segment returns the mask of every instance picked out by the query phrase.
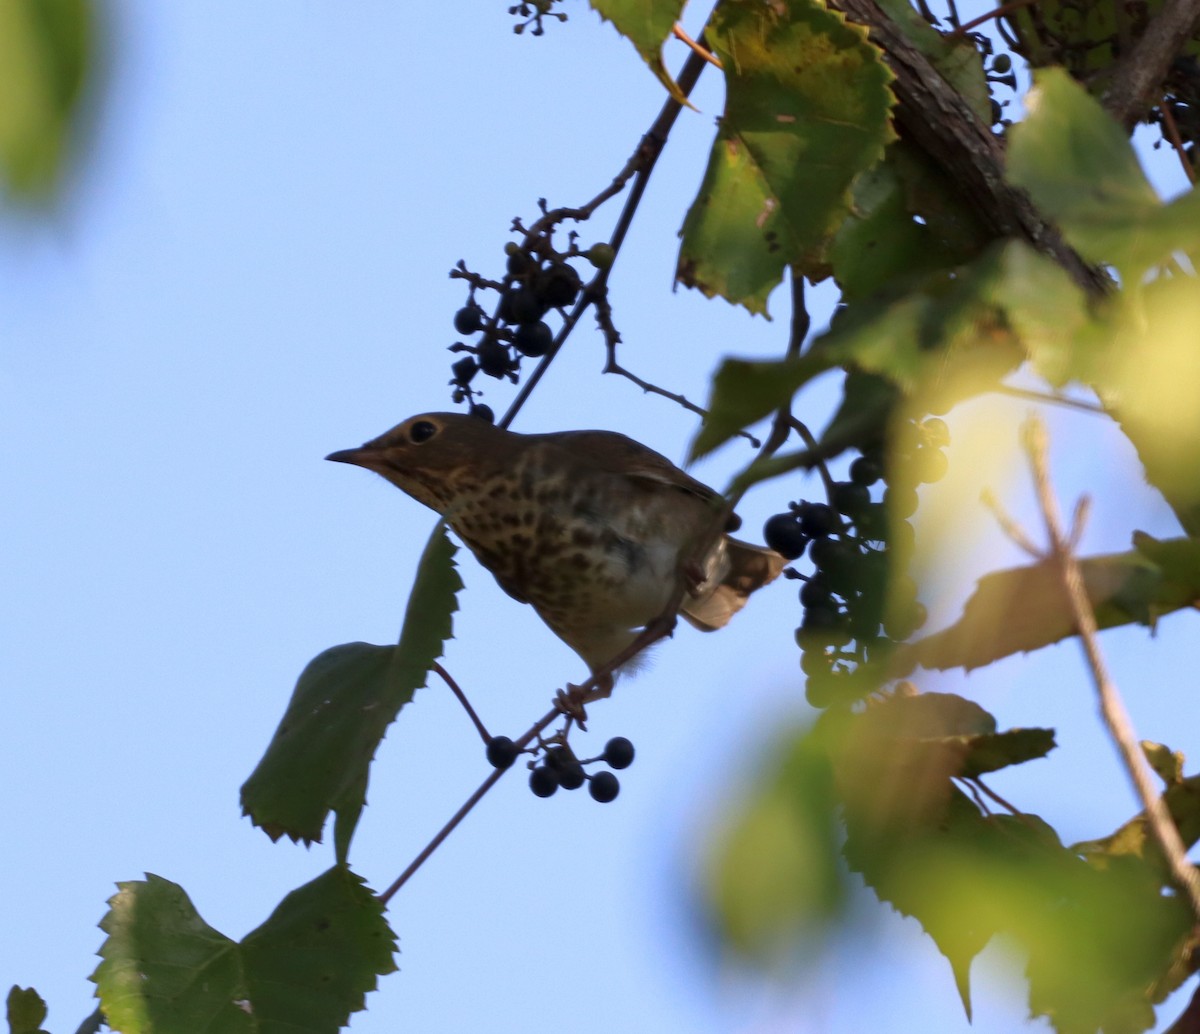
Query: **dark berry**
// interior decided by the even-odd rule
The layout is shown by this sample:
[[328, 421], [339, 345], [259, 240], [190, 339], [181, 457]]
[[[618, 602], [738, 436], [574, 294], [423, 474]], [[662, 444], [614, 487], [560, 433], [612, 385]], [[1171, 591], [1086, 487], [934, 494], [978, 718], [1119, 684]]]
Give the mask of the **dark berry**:
[[518, 326], [514, 333], [513, 342], [516, 348], [526, 356], [534, 358], [543, 356], [549, 351], [553, 341], [553, 334], [549, 326], [543, 320], [535, 323], [524, 323]]
[[801, 588], [799, 595], [801, 603], [806, 607], [820, 606], [827, 603], [831, 600], [832, 592], [825, 580], [818, 577], [810, 577]]
[[474, 356], [466, 356], [452, 363], [451, 370], [453, 377], [453, 383], [464, 385], [468, 384], [478, 370], [478, 365]]
[[494, 338], [486, 337], [477, 348], [476, 357], [480, 368], [486, 375], [497, 378], [504, 377], [511, 365], [511, 358], [507, 348]]
[[481, 329], [483, 322], [483, 312], [478, 306], [472, 303], [459, 309], [455, 314], [453, 323], [456, 331], [461, 334], [467, 335], [472, 334]]
[[506, 736], [496, 736], [489, 740], [486, 747], [486, 756], [488, 761], [495, 769], [506, 769], [512, 765], [519, 753], [518, 749], [512, 739]]
[[948, 470], [948, 461], [944, 453], [940, 449], [924, 446], [916, 451], [913, 459], [915, 476], [919, 482], [931, 484], [941, 480], [946, 474]]
[[589, 793], [594, 800], [601, 803], [609, 803], [618, 796], [620, 786], [618, 778], [611, 771], [600, 771], [589, 777]]
[[1006, 54], [999, 54], [994, 59], [992, 63], [991, 70], [996, 73], [1001, 74], [1007, 73], [1012, 68], [1012, 62], [1010, 56]]
[[849, 473], [851, 481], [857, 484], [868, 487], [879, 481], [883, 474], [883, 466], [875, 457], [864, 455], [857, 458], [850, 466]]
[[856, 516], [856, 527], [862, 537], [874, 541], [885, 541], [888, 537], [888, 523], [886, 507], [881, 503], [871, 503]]
[[585, 778], [582, 766], [570, 750], [564, 747], [551, 747], [545, 752], [544, 765], [554, 773], [559, 783], [564, 789], [571, 790], [577, 789], [582, 785]]
[[810, 676], [806, 679], [805, 688], [805, 697], [809, 705], [817, 709], [823, 709], [834, 703], [838, 696], [838, 682], [836, 673], [831, 670], [822, 674]]
[[490, 406], [483, 404], [474, 404], [470, 411], [470, 415], [485, 420], [490, 423], [494, 423], [495, 419], [494, 414]]
[[806, 503], [801, 505], [799, 512], [801, 530], [810, 538], [820, 538], [829, 535], [838, 530], [839, 524], [837, 515], [833, 507], [823, 503]]
[[891, 518], [897, 520], [903, 520], [909, 518], [916, 512], [919, 502], [917, 493], [915, 488], [909, 487], [898, 489], [893, 486], [889, 486], [884, 495], [884, 504], [888, 511]]
[[517, 246], [514, 251], [509, 254], [506, 265], [508, 273], [514, 276], [520, 276], [524, 274], [532, 267], [533, 263], [530, 256], [520, 250]]
[[538, 277], [537, 292], [543, 305], [550, 308], [564, 307], [573, 303], [581, 287], [581, 281], [573, 267], [563, 264], [551, 267]]
[[557, 774], [549, 768], [543, 765], [539, 765], [532, 770], [529, 781], [530, 790], [538, 797], [545, 798], [553, 795], [559, 787], [559, 780]]
[[871, 501], [867, 487], [852, 481], [834, 483], [831, 495], [833, 506], [841, 513], [849, 517], [855, 517], [868, 507]]
[[818, 675], [829, 672], [834, 662], [833, 654], [824, 649], [815, 648], [803, 650], [801, 657], [801, 669], [808, 676]]
[[633, 762], [635, 755], [634, 747], [630, 740], [625, 737], [619, 736], [609, 739], [605, 746], [602, 758], [611, 768], [619, 770], [627, 768]]
[[763, 530], [764, 540], [769, 547], [787, 559], [794, 560], [801, 556], [804, 550], [807, 540], [795, 515], [791, 513], [781, 513], [771, 517], [765, 522]]
[[544, 309], [533, 292], [519, 287], [514, 287], [506, 291], [502, 297], [498, 312], [501, 319], [508, 324], [517, 324], [537, 321], [541, 316]]

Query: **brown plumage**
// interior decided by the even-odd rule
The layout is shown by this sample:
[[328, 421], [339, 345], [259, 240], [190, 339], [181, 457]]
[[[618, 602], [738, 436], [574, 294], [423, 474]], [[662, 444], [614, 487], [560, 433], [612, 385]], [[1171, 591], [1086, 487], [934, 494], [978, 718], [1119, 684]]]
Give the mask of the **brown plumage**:
[[663, 456], [622, 435], [604, 431], [579, 431], [534, 435], [516, 434], [466, 414], [433, 413], [414, 417], [360, 447], [333, 453], [327, 459], [359, 465], [375, 472], [440, 514], [511, 597], [532, 605], [548, 626], [596, 672], [632, 643], [640, 629], [664, 613], [683, 578], [687, 588], [679, 611], [695, 627], [708, 631], [724, 626], [754, 590], [773, 580], [787, 563], [778, 553], [719, 534], [701, 557], [701, 537], [712, 532], [723, 500], [714, 491], [686, 474]]

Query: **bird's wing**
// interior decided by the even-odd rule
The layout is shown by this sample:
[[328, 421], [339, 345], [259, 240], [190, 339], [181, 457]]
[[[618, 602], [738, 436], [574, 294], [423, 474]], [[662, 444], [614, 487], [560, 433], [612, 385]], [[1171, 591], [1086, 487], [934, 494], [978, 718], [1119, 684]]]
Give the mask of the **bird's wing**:
[[688, 475], [664, 456], [619, 433], [599, 430], [585, 430], [560, 433], [554, 436], [556, 443], [569, 452], [578, 460], [592, 466], [633, 479], [671, 486], [707, 501], [718, 498], [717, 492]]

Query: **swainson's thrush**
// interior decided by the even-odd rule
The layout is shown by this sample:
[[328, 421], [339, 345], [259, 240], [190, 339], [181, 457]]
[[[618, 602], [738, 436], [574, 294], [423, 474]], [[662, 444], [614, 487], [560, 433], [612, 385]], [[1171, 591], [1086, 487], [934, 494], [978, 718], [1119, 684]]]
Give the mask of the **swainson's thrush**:
[[326, 459], [358, 465], [377, 473], [441, 515], [510, 596], [532, 605], [549, 627], [597, 673], [635, 640], [639, 630], [662, 615], [682, 587], [686, 586], [679, 612], [695, 627], [708, 631], [724, 626], [754, 590], [776, 578], [786, 562], [778, 553], [730, 538], [719, 526], [722, 499], [711, 489], [692, 478], [661, 455], [621, 434], [594, 430], [525, 435], [498, 428], [481, 418], [460, 414], [435, 413], [416, 416], [357, 448], [332, 453]]

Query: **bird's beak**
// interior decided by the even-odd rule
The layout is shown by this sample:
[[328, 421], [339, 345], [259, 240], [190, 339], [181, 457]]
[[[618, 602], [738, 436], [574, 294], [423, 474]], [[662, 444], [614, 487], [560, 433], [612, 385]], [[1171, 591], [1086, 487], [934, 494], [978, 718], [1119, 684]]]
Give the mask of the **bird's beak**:
[[325, 460], [361, 466], [370, 469], [378, 464], [378, 451], [364, 446], [348, 449], [334, 452], [325, 457]]

